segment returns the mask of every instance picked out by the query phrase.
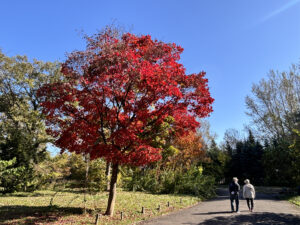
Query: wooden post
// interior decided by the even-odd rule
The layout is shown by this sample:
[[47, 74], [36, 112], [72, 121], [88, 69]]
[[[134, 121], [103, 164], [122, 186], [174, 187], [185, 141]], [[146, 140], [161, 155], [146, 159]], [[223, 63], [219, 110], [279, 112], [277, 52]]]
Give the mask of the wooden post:
[[168, 200], [167, 206], [170, 207], [170, 202]]
[[144, 210], [145, 211], [143, 206], [141, 212], [143, 214], [144, 214]]
[[123, 220], [123, 212], [121, 212], [121, 220]]
[[99, 225], [99, 221], [101, 216], [101, 214], [96, 214], [96, 219], [95, 224], [98, 225]]

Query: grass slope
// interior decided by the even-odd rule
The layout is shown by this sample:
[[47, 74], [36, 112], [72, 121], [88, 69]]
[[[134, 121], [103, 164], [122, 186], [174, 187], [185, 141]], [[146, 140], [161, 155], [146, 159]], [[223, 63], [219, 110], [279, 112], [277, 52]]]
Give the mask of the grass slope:
[[[52, 191], [36, 191], [32, 193], [16, 193], [8, 195], [0, 196], [0, 224], [73, 224], [95, 224], [96, 213], [104, 213], [106, 208], [108, 193], [100, 193], [93, 195], [87, 195], [87, 199], [86, 204], [88, 213], [83, 215], [84, 201], [84, 194], [79, 190], [70, 189], [58, 192]], [[114, 217], [110, 218], [101, 215], [99, 224], [134, 224], [139, 221], [144, 220], [161, 215], [166, 213], [193, 205], [200, 201], [198, 197], [179, 195], [155, 195], [147, 193], [137, 192], [129, 192], [118, 190], [117, 195]], [[120, 219], [120, 212], [124, 212], [123, 220]], [[141, 214], [141, 207], [145, 207], [145, 213]], [[161, 208], [160, 212], [158, 209], [159, 204]], [[170, 207], [166, 206], [169, 201]]]

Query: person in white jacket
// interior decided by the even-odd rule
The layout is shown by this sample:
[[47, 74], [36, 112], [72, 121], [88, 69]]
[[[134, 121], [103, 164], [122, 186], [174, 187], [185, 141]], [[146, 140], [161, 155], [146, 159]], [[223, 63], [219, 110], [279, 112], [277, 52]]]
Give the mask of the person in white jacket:
[[243, 197], [247, 200], [247, 204], [250, 212], [253, 212], [254, 206], [255, 190], [254, 186], [251, 183], [250, 185], [250, 181], [251, 180], [247, 179], [244, 181], [245, 185], [243, 187]]

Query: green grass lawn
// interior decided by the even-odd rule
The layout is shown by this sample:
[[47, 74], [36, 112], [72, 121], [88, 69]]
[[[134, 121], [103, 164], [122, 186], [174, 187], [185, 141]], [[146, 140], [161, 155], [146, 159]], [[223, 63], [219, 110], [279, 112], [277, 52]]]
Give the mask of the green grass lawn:
[[[58, 192], [52, 191], [36, 191], [32, 193], [26, 193], [20, 192], [8, 195], [0, 196], [0, 224], [75, 224], [95, 224], [95, 218], [97, 213], [104, 213], [106, 208], [108, 193], [100, 193], [93, 195], [88, 195], [86, 204], [88, 213], [83, 215], [84, 201], [84, 194], [78, 190], [70, 189]], [[101, 216], [99, 224], [134, 224], [139, 221], [145, 220], [151, 218], [176, 210], [193, 205], [201, 200], [197, 197], [182, 195], [156, 195], [139, 192], [127, 192], [118, 189], [114, 216], [111, 218], [105, 216]], [[145, 207], [145, 213], [141, 214], [141, 207]], [[120, 219], [120, 212], [123, 212], [123, 220]], [[166, 207], [169, 201], [171, 207]], [[157, 210], [159, 204], [162, 210]], [[50, 204], [52, 198], [52, 208]]]

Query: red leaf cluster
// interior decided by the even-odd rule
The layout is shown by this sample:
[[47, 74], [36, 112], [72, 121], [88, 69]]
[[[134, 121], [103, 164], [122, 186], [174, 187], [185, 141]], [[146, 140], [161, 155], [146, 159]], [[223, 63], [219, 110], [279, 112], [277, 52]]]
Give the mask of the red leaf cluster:
[[197, 74], [186, 75], [184, 66], [178, 62], [183, 49], [179, 46], [154, 40], [149, 36], [138, 36], [128, 33], [119, 38], [107, 33], [102, 34], [89, 38], [86, 51], [77, 51], [70, 54], [68, 58], [62, 66], [62, 72], [65, 77], [66, 81], [58, 83], [45, 85], [39, 89], [38, 93], [42, 100], [42, 106], [47, 120], [48, 132], [56, 138], [55, 144], [64, 150], [79, 153], [90, 153], [92, 158], [104, 157], [106, 160], [121, 164], [144, 165], [159, 160], [161, 156], [161, 149], [151, 147], [151, 127], [157, 126], [164, 122], [167, 115], [175, 118], [174, 130], [179, 135], [185, 135], [190, 131], [194, 131], [199, 125], [195, 118], [208, 116], [212, 109], [213, 98], [211, 98], [204, 72]]

